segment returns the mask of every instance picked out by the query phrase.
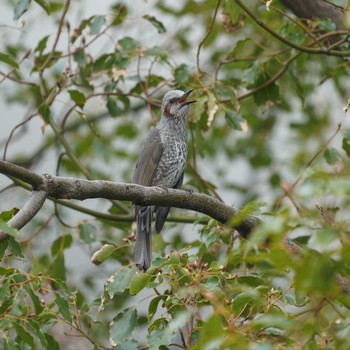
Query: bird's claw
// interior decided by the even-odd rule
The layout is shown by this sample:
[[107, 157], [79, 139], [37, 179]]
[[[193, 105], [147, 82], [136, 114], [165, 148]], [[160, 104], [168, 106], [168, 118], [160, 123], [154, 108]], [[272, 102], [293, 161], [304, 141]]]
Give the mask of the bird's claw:
[[189, 193], [189, 194], [193, 194], [194, 192], [194, 190], [190, 188], [185, 188], [187, 187], [181, 189], [183, 190]]
[[157, 187], [161, 188], [162, 189], [167, 192], [168, 191], [168, 187], [164, 185], [158, 185]]

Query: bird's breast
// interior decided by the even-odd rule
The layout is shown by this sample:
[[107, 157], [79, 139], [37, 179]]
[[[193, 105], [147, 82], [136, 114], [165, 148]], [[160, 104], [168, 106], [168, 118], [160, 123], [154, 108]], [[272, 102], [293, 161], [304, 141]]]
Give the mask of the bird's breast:
[[163, 140], [164, 151], [160, 160], [153, 183], [153, 185], [162, 185], [168, 187], [174, 187], [180, 178], [185, 168], [187, 157], [187, 140], [180, 140], [175, 137], [171, 137]]

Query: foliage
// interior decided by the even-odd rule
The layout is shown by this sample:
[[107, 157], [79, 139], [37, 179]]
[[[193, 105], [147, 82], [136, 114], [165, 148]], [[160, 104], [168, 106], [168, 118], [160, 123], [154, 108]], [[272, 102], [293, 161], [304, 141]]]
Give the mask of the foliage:
[[[304, 22], [295, 18], [277, 1], [182, 1], [175, 5], [161, 0], [148, 5], [143, 2], [108, 2], [108, 13], [96, 13], [76, 20], [85, 2], [56, 0], [20, 0], [2, 5], [14, 15], [0, 30], [5, 33], [0, 48], [0, 86], [2, 99], [9, 111], [3, 118], [10, 127], [2, 137], [3, 158], [40, 172], [54, 172], [66, 176], [130, 181], [138, 149], [147, 131], [158, 119], [161, 95], [170, 88], [193, 89], [197, 103], [193, 106], [189, 123], [190, 135], [186, 186], [213, 196], [222, 196], [227, 203], [242, 204], [242, 215], [259, 213], [264, 221], [247, 240], [241, 239], [226, 225], [181, 212], [171, 217], [163, 235], [155, 237], [153, 264], [145, 274], [132, 267], [133, 226], [132, 209], [129, 203], [96, 201], [95, 207], [61, 201], [47, 205], [23, 233], [6, 224], [29, 193], [2, 190], [0, 229], [11, 237], [0, 243], [0, 313], [1, 347], [5, 349], [61, 348], [132, 349], [145, 346], [156, 350], [176, 346], [197, 349], [350, 349], [349, 186], [350, 133], [344, 114], [349, 96], [349, 51], [346, 41], [327, 18]], [[73, 273], [71, 264], [76, 246], [83, 250], [84, 271]], [[14, 145], [27, 135], [26, 127], [41, 131], [17, 151]], [[49, 25], [52, 30], [34, 31], [38, 18]], [[15, 26], [20, 33], [16, 41], [10, 40], [10, 26]], [[287, 246], [284, 236], [292, 237], [297, 246]], [[15, 118], [14, 105], [23, 112], [18, 122]], [[96, 269], [85, 257], [100, 265]], [[73, 217], [67, 208], [80, 213]], [[199, 234], [191, 234], [192, 225]]]

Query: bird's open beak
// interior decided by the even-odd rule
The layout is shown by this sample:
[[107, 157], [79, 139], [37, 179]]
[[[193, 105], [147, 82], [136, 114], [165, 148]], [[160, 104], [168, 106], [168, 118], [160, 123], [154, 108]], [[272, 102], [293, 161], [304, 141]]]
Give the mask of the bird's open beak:
[[187, 92], [179, 99], [177, 103], [181, 105], [180, 108], [180, 109], [185, 106], [189, 104], [197, 102], [196, 100], [188, 101], [187, 100], [188, 96], [192, 93], [193, 90], [192, 89]]

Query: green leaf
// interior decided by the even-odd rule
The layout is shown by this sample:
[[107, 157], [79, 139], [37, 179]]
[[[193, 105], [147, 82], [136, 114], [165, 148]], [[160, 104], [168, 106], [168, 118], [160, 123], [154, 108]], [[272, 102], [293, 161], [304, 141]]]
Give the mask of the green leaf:
[[[239, 55], [237, 54], [242, 54], [242, 52], [250, 50], [249, 49], [249, 45], [251, 46], [255, 45], [254, 44], [251, 38], [246, 38], [238, 41], [237, 42], [233, 48], [232, 51], [230, 51], [227, 57], [229, 59], [235, 58]], [[236, 6], [235, 6], [236, 8], [238, 7]], [[255, 49], [256, 51], [256, 48]]]
[[243, 10], [232, 1], [230, 0], [223, 2], [223, 13], [224, 13], [228, 14], [231, 18], [231, 21], [233, 25], [237, 23], [240, 16]]
[[81, 92], [77, 90], [68, 90], [70, 97], [80, 108], [83, 108], [86, 102], [86, 98], [84, 94]]
[[47, 349], [54, 350], [60, 350], [60, 346], [58, 342], [49, 334], [45, 333], [44, 335], [48, 345]]
[[314, 22], [321, 31], [326, 32], [331, 32], [336, 30], [336, 25], [329, 17], [326, 17], [322, 18], [316, 18], [314, 21]]
[[16, 298], [13, 296], [8, 295], [3, 302], [4, 303], [0, 303], [0, 312], [3, 316], [3, 314], [7, 314], [11, 308], [12, 308]]
[[64, 253], [62, 252], [60, 253], [58, 253], [58, 254], [54, 260], [51, 267], [50, 272], [51, 277], [59, 281], [65, 281], [66, 279], [66, 275], [65, 262]]
[[42, 54], [46, 47], [48, 39], [49, 39], [49, 35], [48, 35], [44, 37], [38, 42], [38, 43], [35, 49], [34, 48], [34, 52], [39, 52], [40, 56]]
[[106, 20], [105, 16], [94, 16], [89, 24], [90, 32], [91, 35], [95, 35], [99, 33], [100, 33], [102, 27], [106, 24]]
[[177, 67], [176, 68], [173, 74], [174, 74], [175, 82], [179, 84], [186, 84], [189, 80], [190, 76], [190, 72], [189, 68], [186, 64], [182, 64]]
[[98, 265], [102, 263], [110, 257], [114, 252], [117, 248], [113, 245], [107, 244], [105, 244], [98, 250], [94, 253], [92, 259], [91, 259], [94, 264]]
[[332, 147], [331, 148], [327, 148], [324, 153], [324, 156], [328, 164], [333, 165], [337, 163], [342, 161], [342, 158], [338, 150]]
[[19, 284], [23, 283], [28, 282], [28, 276], [27, 276], [23, 274], [19, 272], [21, 271], [19, 271], [12, 276], [12, 277], [16, 284], [17, 283]]
[[124, 50], [127, 51], [136, 51], [134, 50], [140, 47], [140, 46], [139, 42], [134, 39], [130, 37], [124, 37], [118, 41], [119, 46]]
[[289, 40], [297, 44], [301, 45], [305, 40], [305, 33], [303, 29], [301, 29], [299, 25], [291, 21], [286, 21], [284, 25], [282, 26], [280, 30], [280, 34]]
[[71, 37], [71, 43], [74, 43], [78, 37], [82, 34], [83, 30], [87, 27], [94, 17], [92, 16], [91, 18], [85, 19], [81, 21], [78, 27], [73, 30], [73, 33]]
[[6, 238], [5, 240], [1, 241], [0, 244], [0, 260], [1, 262], [5, 254], [8, 247], [9, 242], [8, 241]]
[[70, 247], [72, 243], [72, 236], [70, 235], [64, 235], [56, 239], [52, 245], [51, 249], [51, 253], [53, 256], [57, 256], [58, 254], [62, 254], [65, 249]]
[[245, 81], [248, 88], [251, 88], [255, 86], [262, 73], [261, 70], [261, 64], [259, 60], [256, 60], [249, 68], [244, 71], [243, 76], [243, 81]]
[[13, 57], [7, 54], [0, 52], [0, 61], [1, 61], [13, 67], [18, 69], [19, 67], [18, 63], [17, 63]]
[[147, 286], [147, 284], [155, 279], [155, 277], [153, 274], [156, 269], [154, 268], [150, 268], [147, 272], [138, 274], [133, 277], [130, 284], [130, 295], [134, 295], [138, 294], [141, 290]]
[[214, 313], [204, 324], [203, 327], [200, 331], [200, 341], [199, 346], [205, 347], [204, 346], [209, 343], [210, 343], [212, 348], [215, 349], [213, 348], [221, 349], [220, 345], [223, 339], [225, 333], [224, 332], [224, 326], [222, 323], [222, 317], [218, 313]]
[[16, 5], [14, 11], [14, 20], [17, 21], [28, 9], [31, 2], [31, 0], [20, 0]]
[[10, 279], [8, 278], [1, 280], [1, 282], [2, 282], [0, 286], [0, 304], [2, 304], [2, 303], [7, 296], [8, 288], [10, 283]]
[[40, 328], [39, 322], [38, 322], [32, 318], [27, 318], [26, 322], [28, 322], [33, 334], [39, 339], [43, 349], [47, 349], [48, 344], [43, 333]]
[[244, 276], [238, 277], [238, 279], [237, 280], [242, 283], [244, 283], [253, 287], [257, 287], [261, 285], [263, 285], [263, 281], [261, 277], [257, 275], [246, 275]]
[[138, 131], [134, 124], [130, 123], [127, 122], [127, 123], [119, 125], [114, 134], [120, 138], [124, 138], [129, 140], [133, 140], [138, 134]]
[[157, 350], [163, 346], [168, 346], [172, 342], [176, 335], [177, 328], [173, 326], [176, 324], [177, 327], [177, 321], [175, 318], [171, 323], [164, 319], [159, 319], [155, 321], [149, 330], [150, 332], [147, 336], [147, 343], [149, 346], [150, 350]]
[[319, 246], [326, 250], [330, 245], [338, 239], [340, 235], [339, 231], [335, 228], [331, 228], [327, 227], [329, 228], [321, 228], [316, 231], [313, 235], [316, 244], [319, 244]]
[[144, 54], [147, 56], [152, 56], [157, 57], [161, 59], [166, 61], [168, 59], [169, 55], [168, 51], [167, 50], [163, 48], [158, 46], [153, 46], [155, 47], [150, 48], [146, 50], [145, 50]]
[[171, 256], [162, 264], [161, 265], [162, 267], [170, 265], [179, 265], [180, 263], [180, 256], [177, 252], [173, 252], [169, 255]]
[[230, 112], [226, 112], [225, 115], [225, 119], [227, 122], [233, 129], [242, 131], [245, 130], [246, 130], [246, 125], [247, 125], [246, 121], [242, 116], [241, 114], [237, 113]]
[[11, 218], [19, 212], [19, 209], [17, 208], [13, 208], [10, 210], [1, 212], [0, 215], [0, 220], [5, 221], [3, 222], [8, 222]]
[[343, 149], [346, 153], [349, 158], [350, 156], [350, 131], [347, 131], [345, 134], [345, 135], [342, 142], [342, 147]]
[[162, 22], [161, 22], [158, 20], [153, 16], [148, 15], [144, 15], [143, 18], [150, 22], [157, 30], [159, 34], [165, 33], [166, 31], [166, 29]]
[[51, 114], [50, 108], [46, 102], [44, 102], [39, 106], [38, 111], [39, 115], [43, 118], [44, 122], [47, 124], [50, 122]]
[[9, 244], [9, 246], [15, 255], [21, 258], [24, 258], [23, 252], [21, 247], [19, 243], [15, 240], [15, 238], [10, 236], [8, 240]]
[[136, 340], [132, 339], [127, 339], [122, 342], [118, 343], [117, 345], [113, 347], [113, 350], [137, 350], [138, 348], [138, 343]]
[[77, 51], [76, 51], [73, 56], [75, 62], [77, 63], [81, 66], [85, 66], [87, 63], [87, 58], [84, 50], [82, 49]]
[[[268, 102], [273, 102], [275, 103], [279, 101], [280, 97], [280, 92], [279, 87], [275, 82], [262, 89], [261, 89], [254, 94], [254, 99], [258, 106], [263, 106]], [[260, 77], [257, 83], [258, 87], [259, 86], [265, 83], [269, 78], [269, 77], [265, 76], [267, 77]]]
[[246, 289], [245, 291], [239, 294], [234, 298], [231, 306], [233, 310], [236, 314], [239, 314], [244, 310], [248, 309], [246, 305], [253, 305], [258, 302], [261, 296], [260, 292], [255, 289]]
[[205, 289], [206, 290], [216, 290], [220, 283], [220, 278], [217, 276], [212, 276], [208, 278], [203, 285], [203, 286]]
[[214, 262], [211, 262], [210, 266], [208, 270], [208, 271], [213, 272], [218, 272], [223, 270], [224, 266], [217, 261], [212, 261]]
[[96, 237], [95, 236], [96, 232], [96, 228], [93, 224], [86, 222], [88, 223], [80, 223], [78, 226], [78, 232], [80, 237], [85, 243], [90, 244], [96, 241]]
[[165, 297], [161, 295], [159, 295], [152, 299], [150, 303], [149, 302], [148, 313], [148, 322], [150, 323], [152, 320], [154, 316], [157, 311], [158, 307], [160, 301], [165, 299]]
[[126, 17], [127, 13], [128, 13], [127, 8], [123, 3], [117, 3], [116, 5], [112, 6], [113, 11], [115, 12], [114, 15], [114, 19], [113, 19], [111, 24], [114, 26], [116, 26], [122, 23]]
[[107, 102], [106, 106], [110, 115], [114, 117], [117, 116], [121, 115], [122, 111], [122, 110], [117, 104], [117, 100], [115, 97], [109, 96], [108, 95]]
[[33, 336], [21, 326], [18, 322], [14, 322], [14, 326], [16, 330], [17, 334], [23, 342], [27, 344], [33, 349], [37, 348], [36, 347], [35, 345]]
[[40, 299], [35, 293], [32, 288], [34, 287], [30, 284], [26, 284], [25, 287], [25, 289], [27, 293], [30, 297], [33, 303], [35, 314], [38, 315], [44, 310], [44, 307], [41, 302]]
[[111, 299], [113, 298], [116, 293], [122, 293], [131, 286], [130, 285], [132, 279], [135, 275], [136, 273], [135, 269], [127, 268], [125, 268], [118, 272], [117, 272], [108, 278], [106, 284], [106, 288], [109, 295]]
[[259, 330], [268, 328], [273, 327], [279, 329], [281, 329], [288, 330], [292, 323], [292, 321], [287, 319], [285, 316], [284, 318], [281, 312], [279, 315], [277, 314], [258, 315], [254, 320], [253, 322], [254, 328]]
[[59, 311], [67, 322], [72, 323], [72, 316], [71, 312], [69, 308], [69, 304], [67, 300], [60, 295], [59, 293], [55, 293], [55, 302], [59, 309]]
[[18, 230], [14, 228], [6, 222], [5, 222], [0, 219], [0, 231], [2, 231], [4, 233], [13, 237], [16, 237], [18, 233]]
[[16, 342], [10, 339], [8, 339], [5, 337], [4, 336], [3, 345], [3, 350], [23, 350], [21, 345], [20, 345]]
[[43, 8], [45, 12], [49, 15], [51, 14], [51, 7], [49, 1], [45, 0], [34, 0], [39, 6]]
[[104, 54], [97, 58], [94, 63], [93, 68], [95, 72], [98, 72], [103, 70], [112, 69], [113, 66], [115, 62], [115, 57], [114, 53], [112, 54]]
[[116, 346], [118, 343], [122, 342], [126, 339], [129, 338], [137, 323], [137, 313], [136, 308], [132, 307], [125, 310], [114, 317], [110, 329], [110, 342], [112, 346]]
[[[317, 293], [334, 293], [337, 289], [336, 283], [333, 276], [337, 273], [337, 268], [336, 264], [329, 261], [329, 257], [325, 254], [316, 253], [305, 256], [295, 267], [295, 286], [296, 290], [304, 292], [308, 294], [317, 291]], [[330, 229], [329, 233], [335, 236], [334, 229]], [[328, 233], [323, 231], [323, 234]], [[308, 268], [304, 269], [306, 265]]]

